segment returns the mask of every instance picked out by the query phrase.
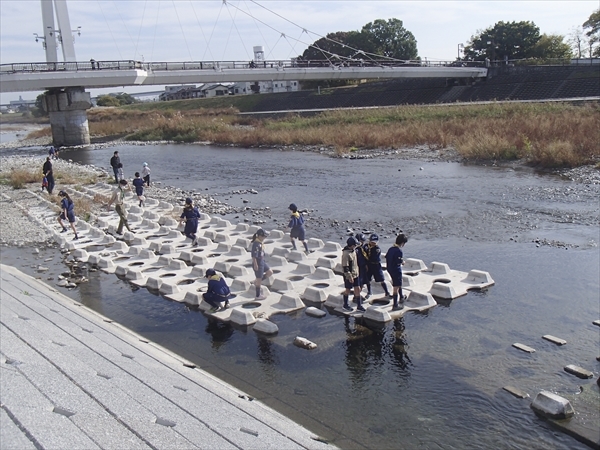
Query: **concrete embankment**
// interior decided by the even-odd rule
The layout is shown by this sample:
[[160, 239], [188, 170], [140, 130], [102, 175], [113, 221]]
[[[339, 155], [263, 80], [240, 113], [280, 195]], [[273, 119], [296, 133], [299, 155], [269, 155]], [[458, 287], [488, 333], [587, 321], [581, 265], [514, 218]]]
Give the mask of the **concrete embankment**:
[[77, 303], [45, 284], [9, 266], [1, 265], [0, 339], [1, 437], [2, 448], [213, 448], [286, 448], [332, 448], [303, 427], [205, 372], [191, 363]]

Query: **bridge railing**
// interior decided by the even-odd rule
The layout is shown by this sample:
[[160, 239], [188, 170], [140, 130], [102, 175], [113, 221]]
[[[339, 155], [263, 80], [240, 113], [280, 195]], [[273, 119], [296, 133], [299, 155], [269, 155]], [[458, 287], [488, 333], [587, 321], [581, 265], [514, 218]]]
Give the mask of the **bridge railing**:
[[242, 62], [238, 61], [207, 61], [185, 62], [144, 62], [131, 60], [117, 61], [99, 61], [92, 60], [84, 62], [48, 62], [0, 64], [0, 73], [4, 74], [11, 73], [32, 73], [66, 71], [70, 72], [100, 70], [130, 70], [137, 69], [151, 71], [198, 70], [210, 70], [214, 71], [244, 69], [271, 69], [284, 70], [290, 68], [330, 68], [334, 70], [346, 67], [362, 67], [366, 68], [381, 67], [483, 67], [484, 63], [480, 62], [444, 61], [426, 61], [421, 60], [409, 61], [375, 60], [354, 60], [335, 62], [320, 60], [278, 60]]
[[88, 62], [48, 62], [26, 63], [20, 63], [4, 64], [0, 65], [0, 73], [32, 73], [66, 71], [73, 72], [95, 70], [121, 70], [142, 69], [142, 63], [137, 61], [130, 60], [122, 61], [98, 61], [92, 60]]

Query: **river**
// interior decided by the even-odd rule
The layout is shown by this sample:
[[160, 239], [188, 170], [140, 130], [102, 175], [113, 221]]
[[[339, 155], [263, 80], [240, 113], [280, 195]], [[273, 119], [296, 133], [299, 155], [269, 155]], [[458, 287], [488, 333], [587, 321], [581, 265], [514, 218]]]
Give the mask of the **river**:
[[[118, 149], [128, 177], [148, 161], [154, 180], [189, 191], [207, 191], [232, 205], [260, 210], [267, 229], [286, 222], [288, 203], [309, 209], [307, 235], [328, 240], [345, 240], [347, 227], [379, 232], [384, 252], [393, 242], [395, 230], [402, 229], [411, 237], [404, 250], [405, 257], [447, 263], [452, 269], [489, 271], [496, 285], [438, 305], [423, 314], [411, 314], [381, 327], [330, 314], [319, 320], [300, 313], [272, 317], [280, 332], [274, 337], [263, 337], [254, 332], [207, 320], [202, 313], [128, 284], [115, 276], [97, 272], [90, 273], [90, 281], [68, 295], [192, 361], [201, 367], [294, 419], [341, 448], [537, 448], [587, 448], [537, 417], [529, 407], [531, 399], [516, 399], [501, 388], [511, 384], [535, 396], [541, 389], [550, 390], [571, 400], [581, 421], [599, 425], [597, 412], [589, 415], [589, 406], [600, 399], [595, 381], [598, 375], [599, 328], [591, 323], [600, 317], [600, 270], [598, 212], [599, 187], [581, 184], [520, 168], [470, 166], [453, 162], [404, 160], [392, 157], [356, 160], [331, 158], [317, 153], [181, 145], [125, 146], [61, 152], [61, 158], [107, 167], [112, 152]], [[593, 380], [581, 380], [563, 371], [567, 364], [576, 364], [596, 373]], [[291, 345], [295, 336], [303, 336], [319, 344], [317, 350], [307, 351]], [[14, 248], [3, 252], [3, 263], [20, 265], [30, 272]], [[541, 338], [547, 333], [569, 341], [561, 348]], [[511, 346], [517, 341], [536, 348], [536, 352], [528, 355]], [[239, 195], [233, 191], [251, 189], [259, 193]], [[225, 217], [233, 221], [244, 218], [239, 212]]]

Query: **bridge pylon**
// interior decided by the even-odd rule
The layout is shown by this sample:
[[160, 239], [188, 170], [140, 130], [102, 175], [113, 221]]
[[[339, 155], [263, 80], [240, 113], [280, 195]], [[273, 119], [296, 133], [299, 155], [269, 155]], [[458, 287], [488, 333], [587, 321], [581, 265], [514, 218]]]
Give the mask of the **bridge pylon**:
[[43, 97], [43, 107], [48, 112], [52, 132], [53, 146], [68, 146], [89, 145], [90, 141], [89, 128], [86, 110], [92, 106], [90, 93], [85, 91], [85, 89], [80, 87], [55, 89], [46, 92]]

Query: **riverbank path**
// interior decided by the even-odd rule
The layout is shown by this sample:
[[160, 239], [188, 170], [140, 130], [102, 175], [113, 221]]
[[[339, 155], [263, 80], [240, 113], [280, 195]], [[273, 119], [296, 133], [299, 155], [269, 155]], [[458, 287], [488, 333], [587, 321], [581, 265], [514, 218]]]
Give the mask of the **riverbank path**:
[[9, 266], [0, 265], [0, 442], [2, 448], [29, 449], [63, 448], [86, 449], [106, 448], [151, 449], [317, 449], [332, 448], [303, 427], [169, 351], [74, 301], [44, 283]]

